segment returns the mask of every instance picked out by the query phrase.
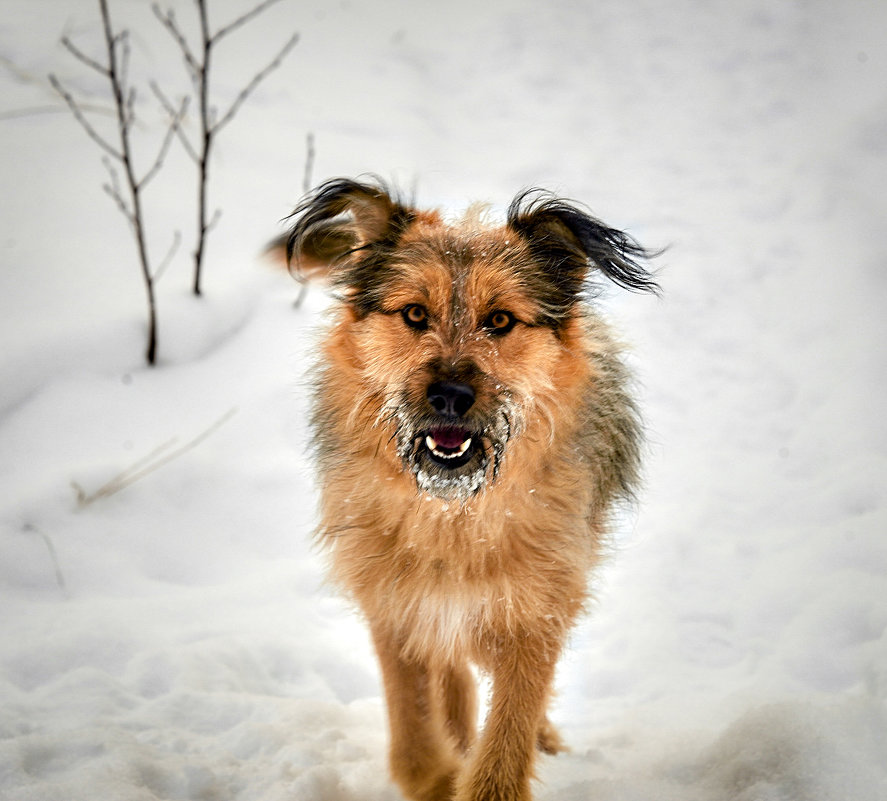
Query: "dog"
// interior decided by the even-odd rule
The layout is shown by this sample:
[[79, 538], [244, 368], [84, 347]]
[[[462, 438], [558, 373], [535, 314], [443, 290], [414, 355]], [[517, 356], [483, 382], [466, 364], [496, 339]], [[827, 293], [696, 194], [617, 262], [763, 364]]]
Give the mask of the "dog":
[[[629, 290], [657, 292], [659, 286], [642, 263], [654, 255], [626, 233], [607, 227], [581, 207], [540, 190], [522, 191], [509, 206], [504, 224], [492, 225], [476, 207], [458, 222], [447, 223], [438, 211], [417, 210], [378, 180], [335, 179], [322, 184], [297, 207], [287, 238], [287, 257], [299, 272], [325, 275], [338, 299], [328, 335], [321, 347], [311, 415], [321, 491], [319, 539], [329, 552], [332, 577], [361, 609], [369, 626], [382, 674], [390, 734], [390, 774], [407, 798], [417, 801], [527, 801], [537, 750], [554, 754], [565, 747], [546, 715], [556, 667], [569, 631], [589, 598], [588, 575], [601, 559], [614, 505], [631, 498], [638, 479], [642, 432], [619, 347], [588, 301], [591, 274], [596, 272]], [[491, 694], [484, 727], [479, 734], [475, 669], [491, 677]]]

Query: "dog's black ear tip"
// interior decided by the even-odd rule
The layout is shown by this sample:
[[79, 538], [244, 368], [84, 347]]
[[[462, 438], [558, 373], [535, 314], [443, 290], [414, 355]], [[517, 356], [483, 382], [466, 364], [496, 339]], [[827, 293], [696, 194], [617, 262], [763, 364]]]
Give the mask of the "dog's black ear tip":
[[661, 288], [657, 280], [657, 273], [648, 269], [647, 264], [662, 255], [665, 249], [650, 249], [645, 247], [628, 232], [610, 227], [590, 215], [574, 211], [565, 221], [587, 259], [590, 267], [596, 269], [615, 284], [633, 292], [645, 292], [657, 295], [661, 294]]
[[[659, 298], [663, 297], [664, 291], [659, 280], [664, 268], [660, 266], [655, 269], [649, 269], [639, 265], [640, 273], [640, 277], [637, 288], [632, 291], [644, 292]], [[668, 245], [654, 249], [640, 247], [642, 251], [642, 256], [640, 257], [644, 262], [648, 263], [661, 258], [669, 249]]]
[[629, 290], [638, 293], [645, 293], [657, 298], [662, 299], [664, 293], [660, 283], [652, 278], [645, 279], [645, 280], [635, 287], [629, 287]]
[[623, 267], [615, 268], [610, 265], [603, 265], [594, 261], [592, 265], [601, 271], [612, 283], [630, 292], [640, 294], [649, 294], [655, 297], [661, 297], [663, 293], [661, 286], [654, 275], [641, 268], [637, 271], [627, 272]]
[[[661, 269], [656, 270], [648, 273], [648, 278], [643, 290], [657, 298], [662, 298], [665, 293], [659, 280]], [[654, 258], [661, 254], [662, 251], [659, 251], [650, 258]]]
[[662, 296], [663, 291], [658, 279], [662, 269], [651, 270], [645, 265], [663, 254], [664, 249], [655, 250], [647, 249], [634, 242], [630, 251], [623, 250], [620, 257], [613, 259], [604, 257], [600, 261], [590, 258], [591, 262], [613, 282], [629, 291], [637, 293], [646, 293], [658, 297]]

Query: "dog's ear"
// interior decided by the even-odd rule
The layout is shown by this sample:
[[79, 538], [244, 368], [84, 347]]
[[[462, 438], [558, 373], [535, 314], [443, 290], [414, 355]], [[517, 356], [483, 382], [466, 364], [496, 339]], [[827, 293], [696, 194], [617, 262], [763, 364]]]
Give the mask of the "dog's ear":
[[658, 292], [659, 288], [652, 276], [639, 262], [653, 257], [659, 254], [648, 250], [626, 233], [609, 227], [583, 210], [542, 190], [534, 189], [519, 194], [510, 205], [507, 214], [507, 225], [524, 238], [560, 291], [568, 298], [575, 298], [583, 288], [590, 265], [594, 266], [615, 283], [630, 290]]
[[337, 266], [348, 263], [355, 253], [375, 245], [395, 240], [412, 218], [412, 213], [395, 199], [382, 183], [360, 182], [348, 179], [334, 179], [323, 184], [303, 201], [292, 214], [296, 221], [289, 233], [287, 243], [287, 260], [302, 274], [313, 275], [327, 273]]

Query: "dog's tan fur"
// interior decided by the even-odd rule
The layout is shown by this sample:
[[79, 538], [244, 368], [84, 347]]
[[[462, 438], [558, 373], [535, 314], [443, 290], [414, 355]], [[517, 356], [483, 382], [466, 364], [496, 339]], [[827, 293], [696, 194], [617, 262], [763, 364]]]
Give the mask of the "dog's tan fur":
[[[398, 202], [383, 186], [342, 180], [326, 184], [300, 207], [291, 238], [291, 255], [314, 268], [323, 260], [343, 294], [330, 333], [323, 345], [317, 377], [314, 420], [322, 491], [320, 537], [331, 553], [332, 574], [365, 613], [380, 662], [388, 710], [391, 774], [407, 797], [421, 801], [520, 801], [529, 797], [535, 750], [557, 752], [563, 744], [546, 717], [555, 668], [568, 632], [587, 599], [587, 574], [599, 561], [612, 503], [630, 492], [638, 467], [638, 426], [616, 347], [605, 326], [577, 294], [590, 263], [632, 288], [649, 289], [655, 285], [631, 257], [647, 254], [632, 241], [559, 200], [531, 195], [513, 206], [506, 226], [488, 227], [475, 213], [450, 226], [435, 212], [419, 212]], [[421, 428], [438, 419], [429, 402], [432, 384], [443, 381], [471, 388], [472, 408], [445, 421], [471, 429], [470, 464], [455, 471], [423, 451]], [[477, 704], [471, 664], [490, 674], [493, 692], [483, 732], [476, 734]], [[503, 334], [494, 326], [508, 318], [514, 325]], [[600, 226], [583, 230], [578, 218]], [[423, 328], [409, 321], [424, 314]], [[596, 230], [600, 254], [589, 238]]]

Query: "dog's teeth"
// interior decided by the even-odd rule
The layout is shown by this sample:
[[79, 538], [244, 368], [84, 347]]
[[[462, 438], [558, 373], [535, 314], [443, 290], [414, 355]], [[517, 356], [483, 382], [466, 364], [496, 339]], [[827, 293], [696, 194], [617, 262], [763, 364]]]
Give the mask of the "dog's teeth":
[[467, 451], [471, 444], [471, 437], [464, 440], [457, 450], [453, 451], [452, 450], [444, 451], [440, 450], [439, 443], [430, 435], [426, 435], [425, 442], [427, 448], [440, 458], [447, 459], [452, 459], [464, 455]]

